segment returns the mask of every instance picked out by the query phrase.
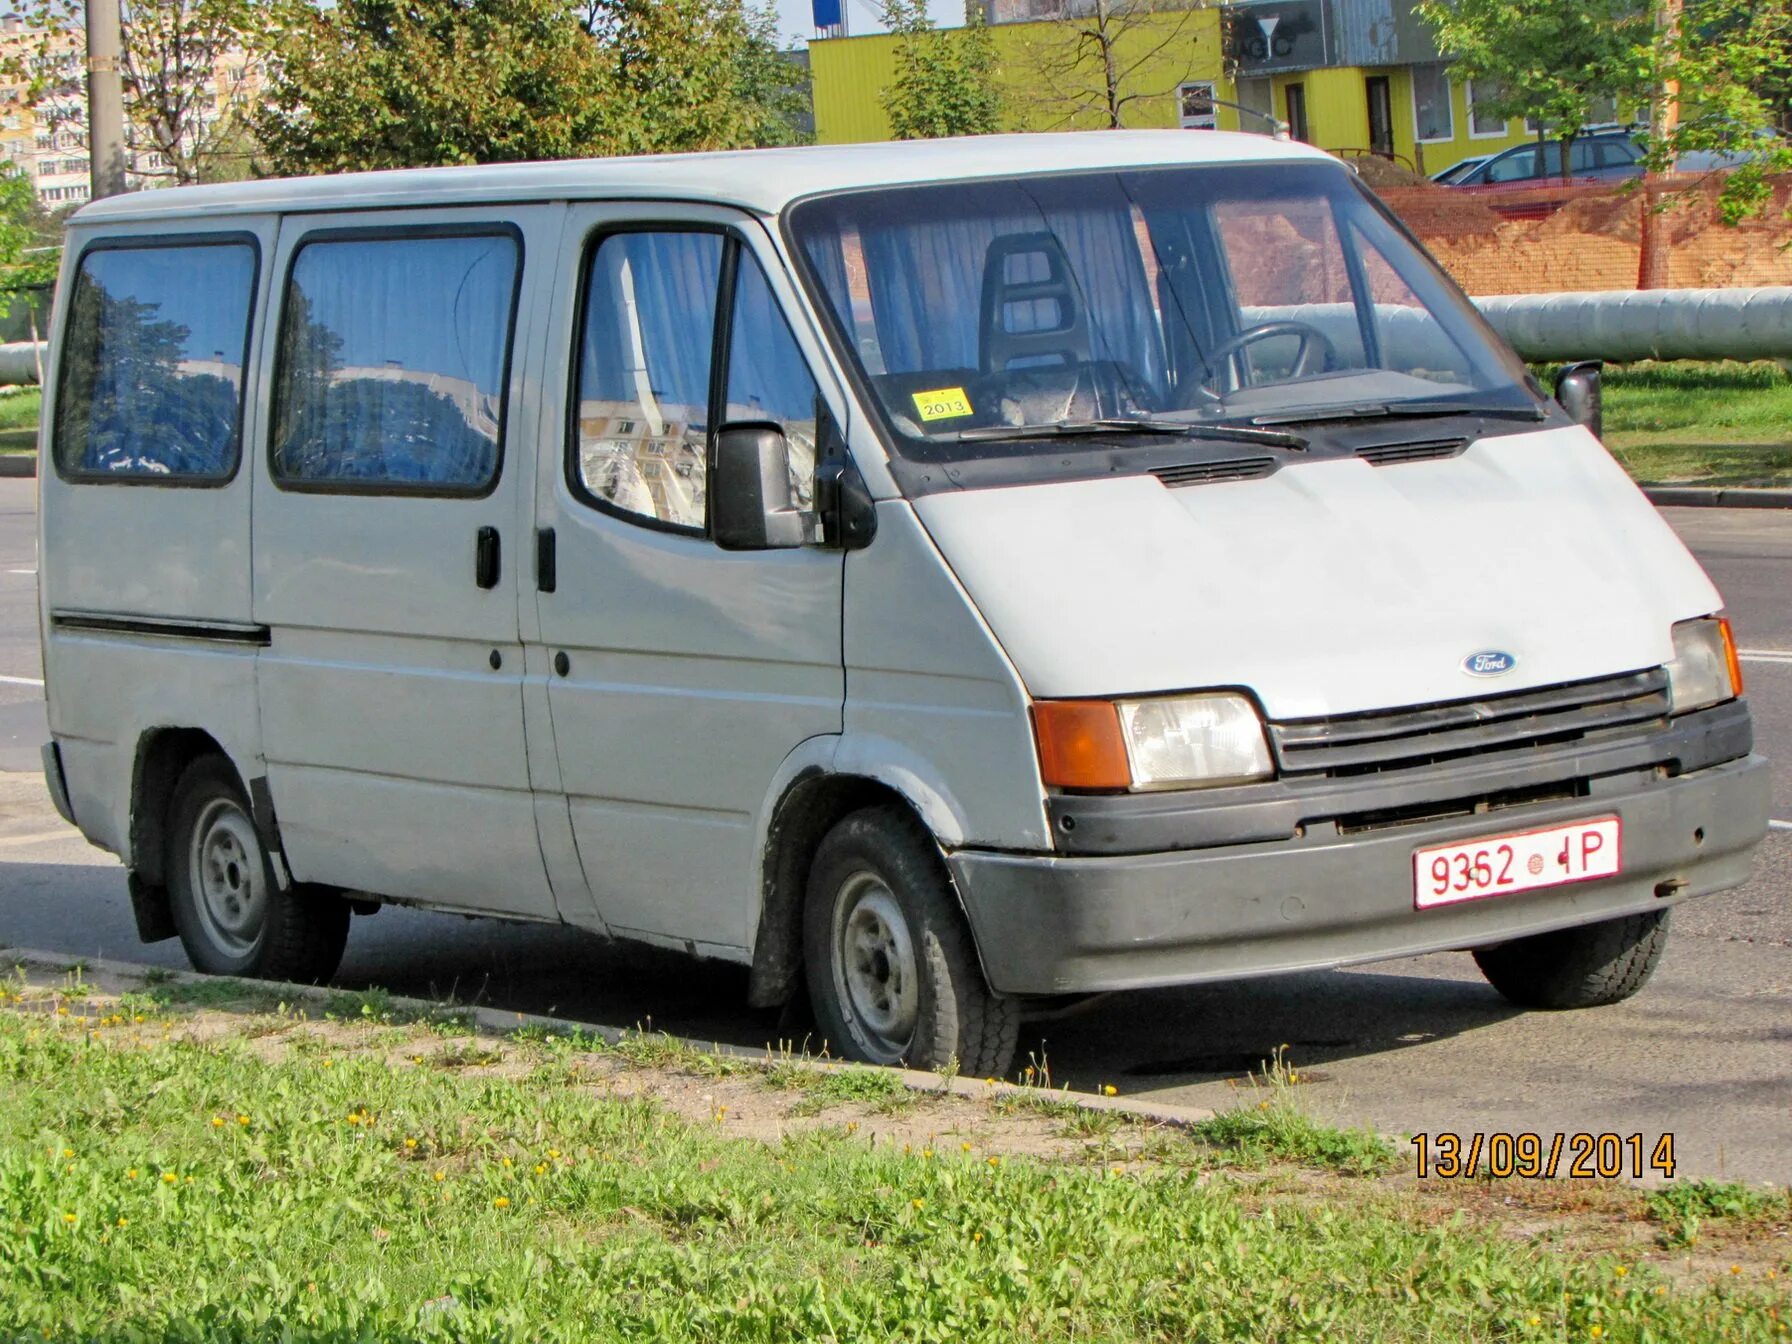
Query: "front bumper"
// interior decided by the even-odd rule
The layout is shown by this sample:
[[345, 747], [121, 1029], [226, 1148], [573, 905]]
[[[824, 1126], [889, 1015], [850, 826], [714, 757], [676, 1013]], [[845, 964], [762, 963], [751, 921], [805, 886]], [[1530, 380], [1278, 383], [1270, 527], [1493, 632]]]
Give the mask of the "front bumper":
[[[1482, 946], [1537, 932], [1605, 920], [1742, 884], [1750, 873], [1751, 852], [1768, 830], [1769, 778], [1766, 760], [1753, 755], [1673, 778], [1642, 770], [1597, 779], [1587, 797], [1351, 834], [1312, 832], [1286, 841], [1142, 854], [1059, 856], [960, 850], [948, 856], [992, 989], [1009, 995], [1057, 994], [1191, 983], [1332, 967], [1454, 948]], [[1413, 906], [1412, 853], [1418, 848], [1616, 813], [1623, 820], [1623, 872], [1613, 878], [1422, 910]]]

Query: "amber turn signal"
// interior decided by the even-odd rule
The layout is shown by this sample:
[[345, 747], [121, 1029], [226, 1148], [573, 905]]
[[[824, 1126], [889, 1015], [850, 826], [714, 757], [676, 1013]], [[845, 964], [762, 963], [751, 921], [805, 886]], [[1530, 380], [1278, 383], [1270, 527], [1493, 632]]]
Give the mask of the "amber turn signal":
[[1731, 683], [1732, 694], [1739, 697], [1743, 694], [1744, 686], [1740, 660], [1731, 624], [1728, 618], [1719, 618], [1719, 625]]
[[1084, 790], [1124, 790], [1131, 786], [1131, 773], [1116, 706], [1110, 701], [1038, 701], [1031, 706], [1043, 782], [1049, 787]]

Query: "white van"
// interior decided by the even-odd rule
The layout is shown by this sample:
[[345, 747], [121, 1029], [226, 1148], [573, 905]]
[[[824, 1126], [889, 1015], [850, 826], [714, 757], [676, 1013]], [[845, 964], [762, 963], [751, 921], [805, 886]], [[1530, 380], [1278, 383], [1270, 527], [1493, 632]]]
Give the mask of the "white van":
[[[1468, 948], [1508, 999], [1549, 1008], [1609, 1003], [1636, 991], [1660, 955], [1671, 905], [1745, 880], [1768, 796], [1717, 591], [1592, 434], [1554, 402], [1349, 170], [1316, 150], [1241, 134], [1104, 133], [387, 173], [144, 192], [88, 205], [70, 226], [43, 430], [41, 619], [51, 728], [45, 771], [58, 806], [95, 843], [123, 857], [142, 937], [179, 936], [200, 969], [316, 981], [332, 975], [353, 913], [392, 903], [578, 927], [749, 965], [755, 1005], [807, 992], [832, 1049], [864, 1060], [1003, 1070], [1025, 1014], [1080, 996]], [[1580, 371], [1567, 384], [1583, 421], [1594, 384]]]

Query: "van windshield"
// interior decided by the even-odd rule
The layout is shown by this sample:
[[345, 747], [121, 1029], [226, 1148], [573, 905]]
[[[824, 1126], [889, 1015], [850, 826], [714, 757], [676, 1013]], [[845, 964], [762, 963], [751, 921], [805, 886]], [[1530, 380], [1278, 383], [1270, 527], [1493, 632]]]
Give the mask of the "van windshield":
[[1523, 366], [1491, 333], [1466, 299], [1344, 169], [1328, 164], [1156, 168], [878, 189], [813, 198], [791, 209], [789, 231], [842, 341], [856, 358], [900, 453], [932, 461], [1003, 452], [1044, 430], [1120, 432], [1333, 419], [1339, 416], [1503, 411], [1542, 415]]

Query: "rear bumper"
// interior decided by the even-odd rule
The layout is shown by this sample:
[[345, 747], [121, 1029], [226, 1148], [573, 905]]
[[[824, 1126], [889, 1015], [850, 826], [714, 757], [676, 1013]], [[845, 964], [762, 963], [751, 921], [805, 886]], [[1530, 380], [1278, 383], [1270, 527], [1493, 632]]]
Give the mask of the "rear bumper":
[[[1051, 994], [1181, 984], [1347, 965], [1445, 949], [1481, 946], [1536, 932], [1604, 920], [1739, 885], [1748, 878], [1752, 851], [1768, 830], [1769, 778], [1765, 760], [1754, 755], [1675, 778], [1640, 771], [1599, 780], [1589, 797], [1475, 816], [1342, 835], [1310, 833], [1287, 841], [1146, 854], [1069, 857], [960, 850], [948, 856], [991, 986], [1006, 994]], [[1413, 906], [1412, 853], [1417, 848], [1615, 813], [1623, 818], [1623, 872], [1613, 878], [1419, 911]]]

